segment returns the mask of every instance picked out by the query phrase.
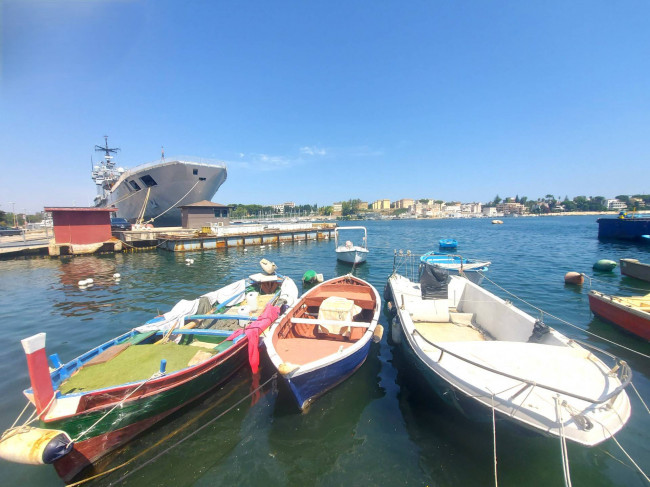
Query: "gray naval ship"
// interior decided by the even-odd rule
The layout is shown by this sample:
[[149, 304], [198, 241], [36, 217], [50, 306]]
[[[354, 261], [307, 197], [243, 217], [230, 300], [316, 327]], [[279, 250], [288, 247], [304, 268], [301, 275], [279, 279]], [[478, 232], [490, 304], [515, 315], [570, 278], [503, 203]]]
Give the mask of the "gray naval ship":
[[205, 200], [210, 201], [227, 177], [226, 165], [222, 162], [200, 159], [200, 162], [185, 157], [165, 158], [163, 149], [160, 161], [143, 164], [130, 169], [116, 167], [113, 157], [121, 149], [108, 147], [107, 136], [105, 136], [105, 146], [96, 145], [95, 150], [104, 153], [103, 160], [92, 165], [92, 178], [97, 188], [97, 195], [94, 200], [95, 207], [114, 207], [118, 210], [115, 216], [125, 218], [133, 223], [148, 223], [157, 226], [180, 226], [181, 220], [180, 206], [194, 203]]

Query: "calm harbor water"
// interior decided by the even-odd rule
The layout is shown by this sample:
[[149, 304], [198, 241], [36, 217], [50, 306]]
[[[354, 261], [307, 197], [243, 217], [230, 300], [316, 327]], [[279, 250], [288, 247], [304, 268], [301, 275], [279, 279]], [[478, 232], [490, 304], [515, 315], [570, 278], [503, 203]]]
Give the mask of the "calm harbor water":
[[[108, 485], [113, 482], [136, 486], [279, 485], [424, 485], [435, 486], [494, 485], [494, 472], [491, 425], [474, 423], [456, 414], [423, 389], [390, 341], [388, 323], [383, 315], [384, 340], [372, 349], [366, 364], [350, 379], [315, 402], [305, 415], [296, 412], [283, 389], [271, 382], [253, 398], [246, 397], [255, 386], [267, 380], [274, 372], [266, 361], [258, 383], [245, 368], [227, 384], [156, 426], [98, 465], [98, 470], [127, 465], [86, 485]], [[4, 343], [0, 350], [0, 427], [7, 428], [26, 404], [21, 392], [29, 381], [20, 339], [42, 331], [47, 333], [47, 353], [57, 353], [65, 361], [173, 306], [179, 299], [191, 299], [258, 270], [262, 256], [277, 263], [279, 271], [299, 282], [304, 270], [313, 269], [329, 278], [348, 272], [350, 268], [336, 263], [333, 240], [256, 248], [174, 254], [163, 251], [53, 259], [0, 261], [0, 305]], [[650, 284], [620, 276], [620, 271], [597, 274], [590, 268], [596, 260], [630, 257], [650, 263], [650, 245], [598, 242], [596, 217], [577, 217], [509, 218], [501, 225], [491, 225], [490, 220], [366, 221], [371, 252], [367, 262], [354, 272], [382, 291], [393, 264], [393, 249], [410, 249], [414, 254], [436, 249], [439, 238], [452, 237], [459, 241], [458, 254], [492, 261], [488, 277], [521, 298], [579, 327], [575, 329], [546, 316], [543, 321], [568, 335], [592, 343], [629, 361], [634, 373], [633, 383], [646, 402], [650, 402], [650, 360], [591, 336], [585, 330], [649, 355], [650, 345], [592, 317], [587, 301], [588, 283], [581, 288], [565, 286], [562, 278], [567, 271], [578, 271], [594, 277], [591, 287], [608, 293], [635, 294], [650, 293]], [[532, 434], [498, 420], [496, 430], [499, 486], [564, 485], [559, 440]], [[605, 486], [647, 485], [612, 440], [591, 449], [569, 444], [572, 485]], [[630, 388], [633, 417], [616, 438], [647, 474], [650, 470], [650, 415]], [[2, 485], [61, 485], [52, 467], [25, 466], [1, 462]], [[96, 281], [94, 287], [80, 291], [77, 281], [91, 277]], [[161, 456], [165, 449], [194, 431], [194, 436]], [[486, 281], [483, 285], [504, 298], [515, 300]], [[536, 316], [537, 312], [516, 301], [516, 305]], [[117, 271], [123, 277], [118, 284], [111, 277]], [[185, 266], [186, 257], [196, 259], [193, 266]]]

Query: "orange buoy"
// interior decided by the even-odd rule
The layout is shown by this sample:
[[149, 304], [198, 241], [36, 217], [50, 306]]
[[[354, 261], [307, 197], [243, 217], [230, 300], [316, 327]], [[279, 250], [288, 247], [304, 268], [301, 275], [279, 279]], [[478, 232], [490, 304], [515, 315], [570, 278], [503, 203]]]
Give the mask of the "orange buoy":
[[584, 275], [580, 273], [576, 272], [568, 272], [567, 274], [566, 272], [564, 279], [566, 284], [576, 284], [580, 285], [584, 283]]

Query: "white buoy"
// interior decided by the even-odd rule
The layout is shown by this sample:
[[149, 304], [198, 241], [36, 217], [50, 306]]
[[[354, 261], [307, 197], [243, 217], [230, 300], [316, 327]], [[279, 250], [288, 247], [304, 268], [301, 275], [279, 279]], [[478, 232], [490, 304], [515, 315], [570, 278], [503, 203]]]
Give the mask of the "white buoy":
[[114, 273], [113, 276], [113, 278], [118, 279], [120, 279], [121, 276], [120, 273]]
[[242, 249], [245, 251], [243, 252], [247, 252], [247, 249], [246, 248]]
[[265, 245], [261, 245], [260, 248], [260, 249], [264, 249], [265, 247]]
[[91, 278], [87, 278], [89, 279], [86, 279], [86, 283], [89, 284], [93, 284], [94, 282], [95, 281]]
[[190, 259], [190, 263], [193, 264], [194, 263], [194, 259]]
[[82, 280], [78, 281], [78, 286], [81, 287], [85, 287], [86, 283], [86, 281], [85, 280]]

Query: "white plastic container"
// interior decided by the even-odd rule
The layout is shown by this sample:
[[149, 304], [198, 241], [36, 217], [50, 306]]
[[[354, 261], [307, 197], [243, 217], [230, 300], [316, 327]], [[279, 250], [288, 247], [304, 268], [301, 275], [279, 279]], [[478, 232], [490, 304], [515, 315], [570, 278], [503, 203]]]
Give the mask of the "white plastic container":
[[256, 292], [249, 292], [246, 296], [246, 303], [248, 308], [250, 312], [254, 312], [257, 311], [258, 307], [258, 293]]
[[[249, 306], [245, 305], [244, 305], [237, 308], [237, 315], [242, 316], [248, 316], [250, 312]], [[250, 319], [240, 319], [239, 322], [239, 326], [243, 328], [244, 327], [250, 322]]]

